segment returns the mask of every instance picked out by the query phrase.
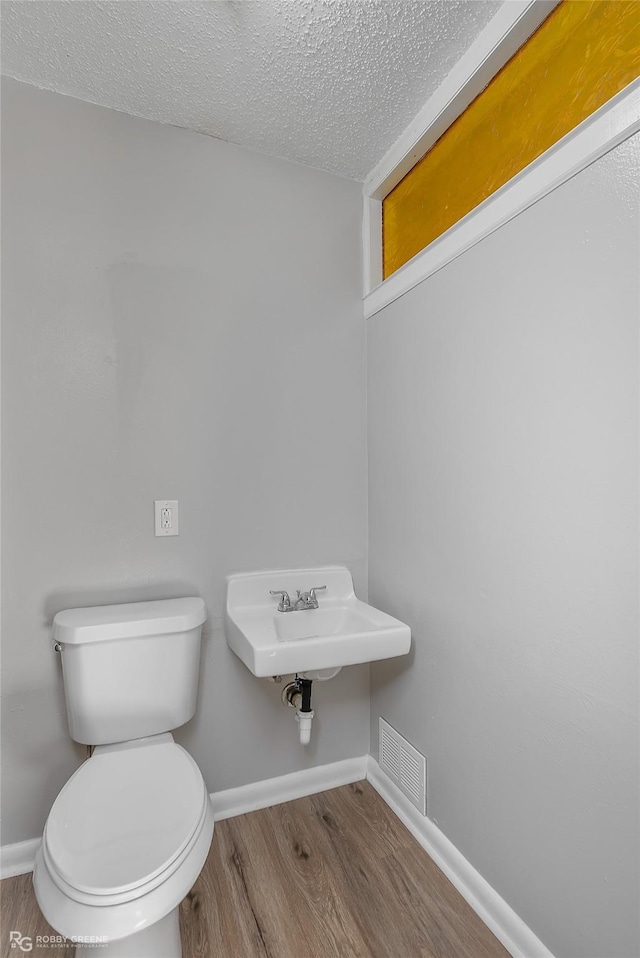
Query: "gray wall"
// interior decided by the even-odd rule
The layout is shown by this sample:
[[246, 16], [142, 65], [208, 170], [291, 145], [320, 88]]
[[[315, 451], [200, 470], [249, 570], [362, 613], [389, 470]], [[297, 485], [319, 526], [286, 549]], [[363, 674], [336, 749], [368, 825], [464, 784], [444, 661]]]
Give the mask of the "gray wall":
[[[316, 690], [312, 745], [300, 747], [292, 714], [279, 703], [279, 688], [254, 678], [227, 648], [221, 628], [225, 575], [234, 571], [339, 562], [351, 567], [361, 593], [366, 587], [365, 335], [360, 297], [360, 189], [357, 183], [9, 81], [3, 84], [3, 532], [4, 844], [38, 835], [54, 797], [84, 753], [68, 739], [59, 664], [50, 647], [50, 623], [55, 612], [66, 607], [200, 593], [209, 608], [198, 714], [178, 736], [193, 753], [213, 791], [369, 751], [368, 669], [349, 669]], [[161, 539], [153, 536], [153, 499], [179, 499], [181, 536]]]
[[637, 907], [638, 899], [638, 157], [640, 142], [636, 136], [377, 315], [368, 325], [369, 389], [370, 600], [411, 623], [415, 646], [410, 659], [372, 666], [372, 739], [377, 742], [377, 719], [381, 714], [428, 757], [428, 814], [543, 941], [560, 958], [626, 958], [639, 954]]

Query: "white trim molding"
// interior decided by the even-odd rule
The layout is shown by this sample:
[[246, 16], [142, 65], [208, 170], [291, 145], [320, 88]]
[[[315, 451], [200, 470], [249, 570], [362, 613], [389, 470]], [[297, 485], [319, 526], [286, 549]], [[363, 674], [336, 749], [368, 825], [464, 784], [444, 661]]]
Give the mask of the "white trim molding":
[[[279, 804], [366, 779], [368, 756], [361, 756], [303, 770], [266, 780], [210, 794], [214, 809], [214, 820], [218, 821]], [[0, 880], [28, 873], [33, 870], [36, 854], [41, 843], [41, 837], [0, 847]]]
[[369, 757], [366, 778], [476, 913], [514, 958], [553, 958], [552, 954], [532, 931], [430, 819], [422, 815], [383, 771], [374, 759]]
[[[499, 228], [625, 140], [640, 130], [640, 80], [635, 80], [473, 210], [364, 297], [364, 316], [369, 318]], [[371, 265], [365, 272], [365, 278], [372, 278]], [[369, 212], [369, 222], [375, 225], [375, 219]], [[365, 255], [369, 257], [368, 247], [365, 241]]]
[[214, 809], [214, 820], [218, 821], [276, 805], [344, 785], [366, 779], [368, 756], [362, 756], [306, 769], [263, 781], [221, 791], [210, 794]]
[[363, 189], [366, 196], [381, 200], [387, 195], [465, 109], [551, 13], [561, 0], [511, 0], [502, 6], [414, 119], [365, 179]]
[[367, 294], [382, 282], [381, 232], [382, 214], [382, 201], [387, 195], [465, 109], [554, 9], [561, 0], [512, 0], [504, 3], [470, 48], [450, 72], [438, 89], [367, 177], [363, 185], [364, 203], [363, 244], [363, 296]]
[[41, 838], [33, 839], [6, 845], [0, 847], [0, 879], [18, 876], [33, 871], [36, 854], [41, 844]]
[[[211, 794], [215, 820], [219, 821], [366, 779], [474, 910], [514, 958], [554, 958], [551, 953], [510, 907], [473, 867], [432, 821], [420, 813], [381, 769], [371, 756], [362, 756], [299, 771], [267, 780], [217, 792]], [[0, 847], [0, 877], [4, 879], [31, 872], [41, 840], [37, 838]]]

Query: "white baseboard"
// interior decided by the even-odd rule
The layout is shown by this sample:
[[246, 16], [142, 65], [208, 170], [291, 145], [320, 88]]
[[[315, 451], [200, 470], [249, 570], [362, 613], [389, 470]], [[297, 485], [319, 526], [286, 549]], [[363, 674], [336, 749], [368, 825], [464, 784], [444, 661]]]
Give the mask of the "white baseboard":
[[381, 769], [375, 760], [369, 756], [366, 778], [473, 909], [514, 958], [553, 958], [552, 954], [531, 930], [430, 819], [420, 813]]
[[[553, 958], [552, 954], [513, 910], [464, 857], [435, 824], [416, 809], [369, 755], [307, 769], [271, 779], [211, 794], [215, 820], [219, 821], [358, 781], [366, 778], [473, 909], [514, 958]], [[37, 838], [0, 847], [0, 878], [7, 878], [31, 872], [41, 839]]]
[[[210, 794], [214, 808], [214, 817], [217, 821], [286, 802], [340, 786], [362, 780], [366, 777], [368, 756], [361, 756], [299, 771], [267, 780]], [[41, 842], [41, 837], [0, 847], [0, 879], [14, 877], [33, 871], [36, 854]]]
[[222, 820], [279, 804], [365, 779], [367, 772], [368, 756], [362, 756], [307, 769], [262, 781], [213, 793], [211, 797], [214, 808], [214, 817], [216, 821]]
[[29, 840], [11, 844], [0, 847], [0, 879], [13, 877], [31, 872], [34, 866], [35, 857], [41, 842], [41, 837]]

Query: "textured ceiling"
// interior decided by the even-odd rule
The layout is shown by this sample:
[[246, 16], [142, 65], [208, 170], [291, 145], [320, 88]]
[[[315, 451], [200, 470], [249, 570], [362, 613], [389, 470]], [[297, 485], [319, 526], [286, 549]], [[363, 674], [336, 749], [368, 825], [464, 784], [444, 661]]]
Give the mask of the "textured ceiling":
[[168, 0], [2, 0], [2, 72], [17, 79], [132, 114], [196, 130], [245, 146], [362, 180], [373, 168], [502, 4], [491, 0], [215, 0], [211, 2]]

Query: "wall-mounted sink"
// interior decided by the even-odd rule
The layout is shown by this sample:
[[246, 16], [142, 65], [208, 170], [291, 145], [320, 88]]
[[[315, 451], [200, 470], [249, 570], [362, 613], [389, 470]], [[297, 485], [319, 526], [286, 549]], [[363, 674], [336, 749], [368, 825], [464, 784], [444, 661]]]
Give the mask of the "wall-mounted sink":
[[[255, 676], [262, 677], [353, 665], [408, 654], [412, 636], [407, 625], [358, 599], [355, 594], [351, 575], [347, 567], [335, 567], [239, 574], [228, 577], [225, 628], [228, 644]], [[318, 608], [283, 612], [278, 610], [278, 598], [269, 593], [273, 590], [287, 591], [294, 605], [297, 593], [308, 593], [311, 588], [327, 587], [317, 595]]]

